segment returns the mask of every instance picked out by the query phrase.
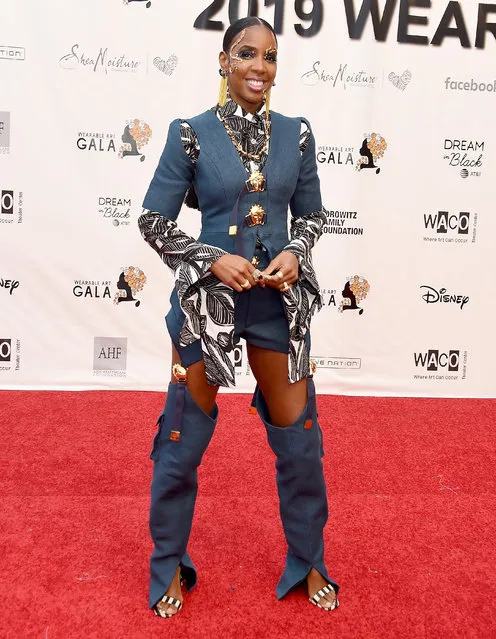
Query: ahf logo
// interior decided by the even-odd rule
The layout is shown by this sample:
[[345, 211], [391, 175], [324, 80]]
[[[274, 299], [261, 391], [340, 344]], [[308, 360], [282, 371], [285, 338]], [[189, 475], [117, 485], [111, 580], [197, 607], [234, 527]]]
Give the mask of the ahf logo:
[[10, 112], [4, 112], [0, 111], [0, 154], [8, 154], [10, 151]]
[[127, 365], [127, 338], [107, 337], [94, 337], [94, 358], [93, 367], [94, 371], [126, 371]]

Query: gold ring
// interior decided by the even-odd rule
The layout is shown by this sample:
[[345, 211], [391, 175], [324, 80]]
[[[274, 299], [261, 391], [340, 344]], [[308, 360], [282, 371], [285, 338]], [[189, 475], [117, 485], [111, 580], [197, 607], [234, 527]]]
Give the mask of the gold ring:
[[285, 281], [284, 281], [282, 286], [283, 286], [282, 290], [285, 291], [289, 289], [290, 287], [290, 285]]
[[278, 270], [276, 274], [276, 276], [280, 279], [282, 279], [283, 275], [283, 274], [282, 270]]
[[247, 279], [242, 285], [241, 283], [242, 288], [249, 288], [251, 286], [249, 281]]
[[253, 277], [255, 281], [258, 281], [264, 278], [261, 272], [257, 269], [255, 269], [252, 274], [252, 278]]

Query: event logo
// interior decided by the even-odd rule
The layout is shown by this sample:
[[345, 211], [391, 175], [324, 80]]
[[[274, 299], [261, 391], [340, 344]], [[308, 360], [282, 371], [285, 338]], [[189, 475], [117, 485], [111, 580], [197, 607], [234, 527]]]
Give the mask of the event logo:
[[334, 210], [328, 211], [324, 209], [326, 217], [326, 223], [322, 230], [324, 234], [357, 235], [363, 235], [364, 230], [363, 227], [359, 226], [358, 213], [357, 211], [340, 211]]
[[178, 59], [175, 54], [171, 54], [166, 61], [160, 57], [155, 57], [153, 61], [154, 67], [166, 75], [170, 76], [176, 68], [178, 63]]
[[426, 291], [422, 294], [422, 298], [427, 304], [446, 303], [459, 305], [461, 311], [468, 302], [470, 298], [468, 296], [462, 295], [451, 294], [444, 288], [437, 289], [427, 285], [422, 285], [419, 289]]
[[150, 8], [152, 3], [151, 0], [123, 0], [123, 4], [125, 5], [129, 5], [130, 3], [135, 2], [145, 3], [146, 8]]
[[330, 357], [316, 356], [312, 355], [312, 358], [317, 368], [321, 368], [345, 370], [357, 370], [361, 369], [361, 358]]
[[481, 82], [477, 81], [472, 78], [468, 81], [459, 81], [448, 76], [445, 80], [445, 89], [450, 90], [472, 92], [478, 92], [482, 93], [484, 92], [496, 94], [496, 79], [489, 82]]
[[387, 142], [380, 134], [372, 133], [366, 137], [363, 141], [359, 152], [360, 156], [357, 162], [356, 169], [359, 171], [363, 169], [375, 169], [376, 174], [380, 173], [380, 167], [376, 167], [375, 162], [382, 158], [387, 148]]
[[344, 286], [342, 293], [343, 298], [338, 309], [341, 313], [345, 311], [358, 310], [358, 314], [362, 315], [364, 311], [358, 304], [367, 297], [370, 287], [369, 282], [361, 276], [355, 275], [347, 280]]
[[[430, 349], [423, 352], [415, 352], [413, 355], [416, 369], [424, 369], [428, 374], [419, 375], [419, 374], [414, 375], [415, 379], [455, 380], [459, 378], [458, 372], [462, 373], [461, 379], [466, 379], [467, 351], [453, 350], [448, 350]], [[446, 374], [438, 374], [434, 375], [431, 373], [448, 373]]]
[[431, 231], [434, 235], [424, 235], [424, 241], [434, 242], [457, 243], [468, 243], [470, 237], [473, 244], [476, 240], [477, 218], [477, 213], [472, 215], [470, 212], [451, 213], [447, 211], [439, 211], [435, 214], [428, 213], [423, 215], [424, 226], [427, 231]]
[[135, 302], [136, 307], [140, 306], [140, 301], [135, 299], [133, 296], [142, 291], [147, 280], [146, 276], [142, 270], [137, 267], [129, 266], [120, 273], [117, 283], [117, 290], [114, 296], [114, 304], [119, 304], [123, 302]]
[[324, 145], [318, 146], [316, 155], [317, 161], [321, 164], [344, 165], [349, 165], [353, 167], [355, 164], [353, 153], [354, 151], [354, 147], [338, 146], [333, 146]]
[[73, 295], [78, 298], [105, 299], [111, 299], [110, 287], [111, 283], [110, 281], [90, 280], [74, 280]]
[[130, 213], [132, 205], [131, 199], [99, 196], [98, 201], [98, 211], [102, 216], [104, 218], [111, 220], [114, 226], [125, 225], [129, 225], [131, 216]]
[[5, 289], [12, 295], [15, 289], [16, 290], [19, 286], [19, 281], [11, 279], [6, 279], [0, 278], [0, 288], [4, 288]]
[[4, 46], [0, 45], [0, 60], [18, 60], [20, 61], [25, 60], [25, 48], [21, 47], [9, 46]]
[[388, 78], [391, 83], [397, 88], [403, 92], [411, 80], [412, 76], [411, 72], [407, 69], [400, 75], [398, 75], [394, 72], [389, 73]]
[[431, 8], [432, 0], [425, 0], [414, 2], [410, 0], [386, 0], [382, 4], [382, 15], [377, 1], [367, 0], [358, 1], [359, 11], [355, 11], [356, 0], [343, 0], [345, 9], [349, 35], [350, 39], [361, 39], [364, 33], [369, 14], [373, 25], [373, 32], [376, 41], [385, 42], [388, 38], [395, 9], [399, 5], [397, 26], [394, 30], [397, 35], [397, 42], [415, 45], [426, 45], [441, 46], [447, 37], [449, 43], [453, 38], [458, 39], [460, 46], [467, 48], [472, 47], [469, 33], [466, 24], [476, 24], [475, 39], [475, 47], [484, 49], [487, 31], [495, 35], [495, 27], [493, 22], [488, 22], [489, 15], [495, 12], [495, 4], [478, 3], [471, 6], [477, 10], [477, 17], [473, 16], [473, 20], [465, 18], [462, 9], [462, 4], [468, 4], [457, 1], [448, 2], [431, 40], [423, 33], [412, 33], [413, 29], [412, 25], [420, 25], [424, 26], [432, 22], [428, 16], [415, 14], [416, 7]]
[[125, 377], [127, 368], [127, 338], [109, 337], [94, 337], [93, 375], [98, 376], [102, 376]]
[[[121, 159], [128, 157], [139, 157], [141, 162], [145, 160], [145, 155], [140, 152], [141, 148], [148, 143], [152, 135], [152, 131], [148, 124], [141, 120], [136, 119], [126, 121], [121, 138], [122, 144], [119, 149], [118, 156]], [[95, 133], [79, 132], [76, 144], [79, 150], [108, 153], [108, 152], [115, 153], [116, 149], [115, 141], [116, 137], [115, 133]]]
[[444, 154], [443, 158], [450, 167], [457, 169], [462, 177], [468, 177], [468, 175], [477, 177], [481, 176], [481, 169], [483, 165], [484, 149], [485, 145], [484, 141], [457, 139], [450, 139], [446, 138], [444, 141]]
[[323, 307], [336, 307], [337, 305], [336, 299], [337, 293], [337, 289], [330, 289], [322, 288], [320, 291], [321, 298]]
[[10, 112], [6, 112], [0, 111], [0, 154], [8, 154], [10, 151]]
[[69, 53], [66, 54], [59, 59], [59, 65], [66, 70], [74, 70], [80, 68], [94, 72], [103, 71], [106, 75], [108, 72], [131, 73], [146, 72], [146, 59], [130, 58], [127, 54], [123, 53], [116, 54], [110, 53], [108, 47], [100, 47], [99, 51], [88, 54], [80, 50], [80, 44], [74, 44], [71, 48]]
[[20, 370], [21, 346], [21, 341], [18, 339], [13, 340], [12, 338], [0, 338], [0, 371], [16, 371]]
[[330, 73], [321, 67], [321, 62], [317, 61], [312, 64], [312, 69], [301, 76], [301, 82], [307, 86], [315, 86], [322, 83], [334, 88], [339, 87], [345, 90], [350, 87], [374, 88], [378, 77], [363, 70], [358, 71], [348, 68], [348, 64], [340, 63], [338, 67]]
[[152, 131], [148, 124], [141, 120], [136, 119], [127, 121], [121, 139], [123, 143], [119, 150], [119, 158], [122, 158], [130, 156], [139, 156], [141, 161], [145, 161], [145, 155], [140, 153], [140, 149], [148, 143], [152, 135]]
[[17, 221], [22, 224], [23, 214], [23, 195], [22, 191], [17, 194], [12, 190], [0, 190], [0, 223], [12, 223], [15, 210], [17, 214]]

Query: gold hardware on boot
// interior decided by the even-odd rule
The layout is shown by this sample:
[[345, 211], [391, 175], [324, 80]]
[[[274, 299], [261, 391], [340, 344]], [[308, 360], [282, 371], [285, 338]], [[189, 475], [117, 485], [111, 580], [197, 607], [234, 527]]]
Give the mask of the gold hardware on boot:
[[250, 227], [258, 225], [264, 225], [266, 220], [266, 215], [265, 211], [263, 207], [259, 205], [254, 205], [250, 208], [250, 212], [245, 216], [246, 224]]
[[176, 442], [180, 441], [180, 431], [174, 430], [172, 430], [170, 434], [170, 440]]
[[181, 365], [176, 363], [172, 367], [172, 371], [174, 376], [178, 383], [183, 383], [185, 384], [187, 380], [187, 369], [182, 366]]

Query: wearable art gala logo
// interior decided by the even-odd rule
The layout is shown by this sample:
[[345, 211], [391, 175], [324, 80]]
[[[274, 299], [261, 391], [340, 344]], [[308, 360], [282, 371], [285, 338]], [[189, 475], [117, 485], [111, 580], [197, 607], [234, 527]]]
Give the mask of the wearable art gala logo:
[[374, 132], [370, 134], [365, 134], [358, 152], [358, 156], [356, 156], [354, 147], [344, 146], [337, 146], [319, 145], [317, 148], [317, 162], [321, 164], [334, 165], [354, 166], [358, 172], [368, 169], [372, 169], [375, 174], [379, 174], [382, 169], [376, 165], [383, 157], [388, 147], [386, 139], [380, 134]]
[[347, 279], [347, 280], [342, 291], [342, 299], [338, 310], [341, 314], [345, 311], [358, 311], [359, 316], [363, 314], [364, 310], [359, 304], [366, 298], [370, 289], [370, 284], [363, 276], [355, 275], [352, 277]]
[[462, 178], [466, 178], [470, 176], [477, 177], [481, 177], [485, 148], [485, 142], [480, 140], [473, 140], [444, 138], [443, 146], [444, 151], [443, 160], [450, 166], [457, 170]]
[[111, 280], [75, 280], [72, 291], [74, 296], [78, 298], [101, 300], [112, 299], [116, 305], [126, 302], [133, 302], [135, 307], [140, 306], [140, 301], [135, 298], [143, 289], [147, 280], [145, 273], [139, 267], [129, 266], [121, 270], [115, 284], [114, 295], [112, 296], [111, 290], [112, 284]]
[[[147, 145], [152, 136], [152, 130], [146, 122], [135, 118], [126, 122], [120, 137], [122, 143], [119, 148], [117, 156], [121, 159], [128, 157], [138, 157], [142, 163], [146, 157], [140, 150]], [[108, 153], [116, 153], [115, 133], [95, 133], [79, 132], [76, 144], [79, 150]]]

